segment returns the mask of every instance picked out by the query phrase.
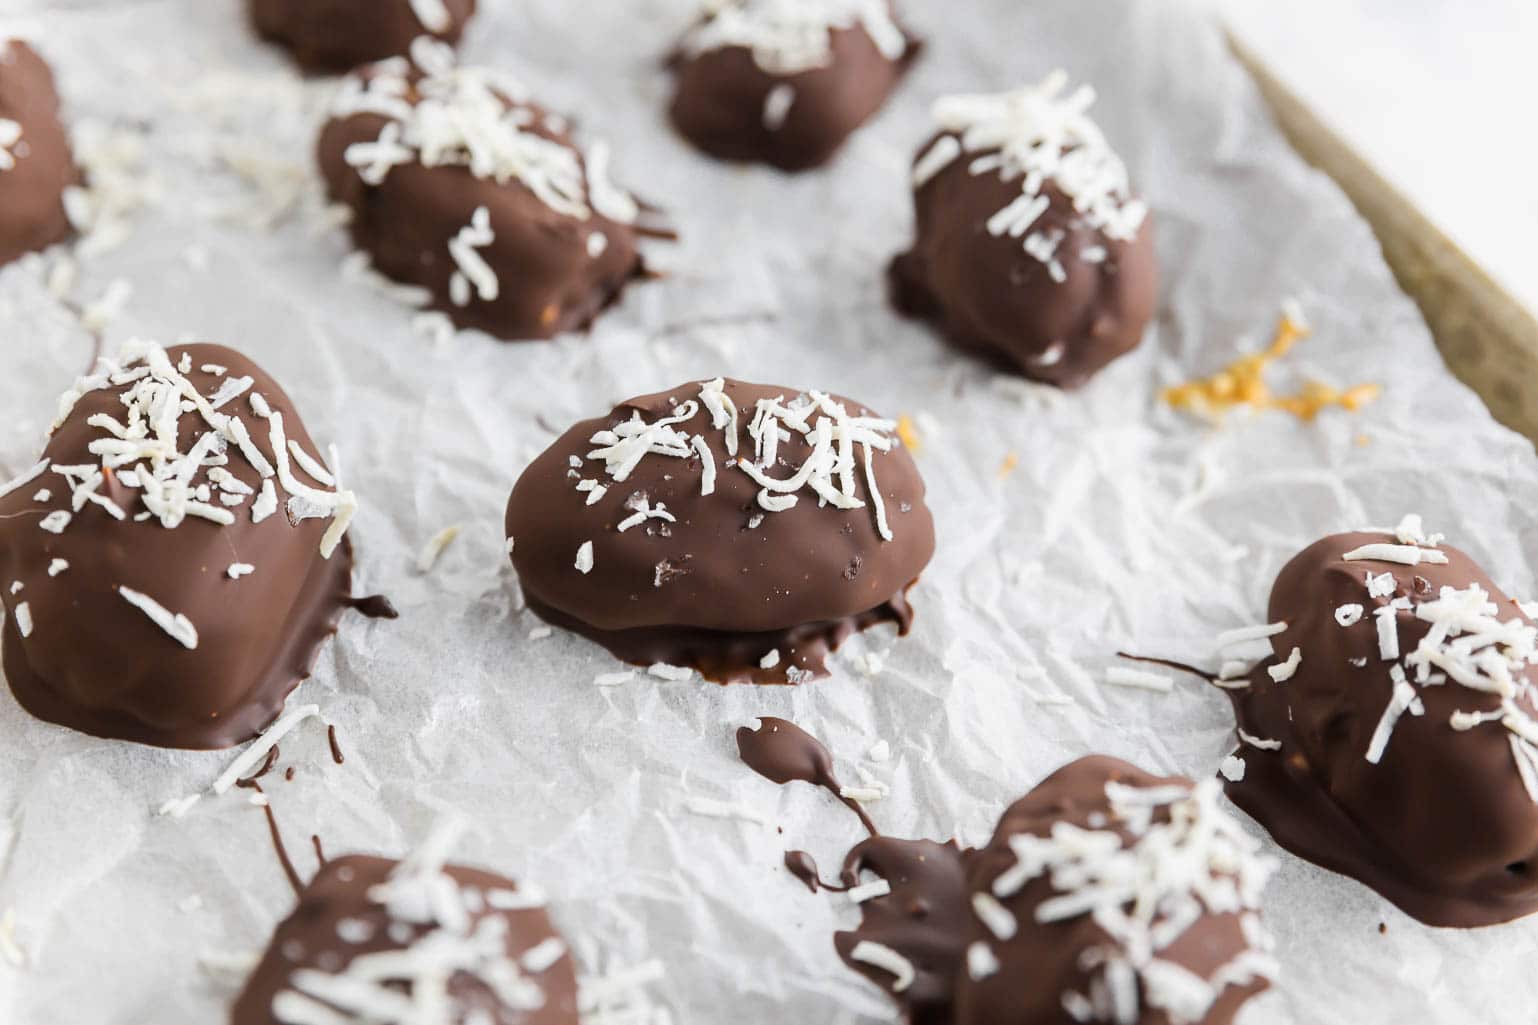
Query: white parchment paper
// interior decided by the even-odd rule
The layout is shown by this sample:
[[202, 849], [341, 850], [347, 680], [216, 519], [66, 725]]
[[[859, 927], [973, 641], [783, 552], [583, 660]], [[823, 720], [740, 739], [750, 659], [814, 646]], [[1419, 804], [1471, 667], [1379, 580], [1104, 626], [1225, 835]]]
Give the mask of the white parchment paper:
[[[487, 0], [465, 43], [466, 58], [515, 70], [551, 105], [616, 146], [617, 178], [673, 212], [684, 242], [652, 249], [669, 279], [637, 287], [586, 336], [521, 346], [463, 334], [441, 350], [411, 331], [409, 314], [338, 271], [346, 240], [316, 227], [310, 151], [327, 81], [301, 82], [279, 53], [249, 37], [237, 0], [3, 0], [6, 29], [26, 31], [56, 65], [71, 117], [139, 135], [163, 201], [144, 210], [128, 245], [84, 260], [70, 301], [89, 304], [121, 278], [134, 292], [107, 337], [196, 335], [244, 349], [287, 385], [319, 443], [336, 442], [364, 507], [355, 524], [359, 592], [386, 591], [403, 612], [397, 623], [349, 618], [298, 695], [337, 724], [347, 764], [330, 765], [323, 730], [311, 722], [281, 746], [297, 778], [268, 787], [301, 872], [312, 870], [311, 833], [331, 851], [405, 852], [446, 809], [475, 820], [461, 858], [540, 883], [570, 937], [591, 939], [613, 966], [662, 959], [669, 973], [659, 990], [679, 1022], [893, 1021], [886, 999], [836, 962], [830, 934], [858, 917], [841, 898], [807, 894], [779, 865], [786, 846], [810, 848], [830, 871], [858, 833], [854, 819], [811, 788], [776, 789], [736, 763], [732, 729], [760, 713], [792, 717], [829, 741], [847, 778], [863, 766], [893, 790], [872, 812], [891, 834], [985, 841], [1002, 807], [1059, 764], [1090, 751], [1121, 755], [1157, 772], [1211, 773], [1231, 745], [1226, 700], [1193, 680], [1164, 696], [1102, 685], [1116, 648], [1210, 660], [1217, 631], [1259, 620], [1274, 571], [1317, 535], [1419, 512], [1520, 597], [1536, 594], [1526, 555], [1538, 548], [1538, 470], [1530, 445], [1500, 427], [1445, 370], [1415, 309], [1396, 289], [1368, 229], [1333, 185], [1290, 152], [1210, 23], [1174, 0], [910, 0], [905, 6], [930, 49], [891, 104], [826, 171], [795, 177], [707, 162], [666, 129], [663, 54], [690, 17], [687, 0]], [[833, 679], [792, 690], [649, 680], [601, 690], [592, 678], [620, 667], [598, 647], [562, 633], [536, 640], [503, 555], [502, 506], [519, 471], [561, 428], [629, 396], [719, 374], [838, 391], [918, 421], [940, 548], [913, 597], [919, 619], [909, 639], [879, 633], [851, 642]], [[259, 811], [239, 794], [205, 798], [181, 820], [154, 815], [162, 801], [206, 788], [232, 755], [174, 753], [97, 740], [34, 721], [0, 693], [0, 914], [10, 908], [26, 967], [0, 962], [0, 1021], [14, 1025], [190, 1025], [224, 1020], [233, 988], [199, 968], [199, 957], [258, 950], [291, 904]], [[911, 229], [906, 169], [939, 93], [1007, 88], [1061, 66], [1100, 89], [1097, 112], [1156, 211], [1165, 303], [1145, 345], [1076, 395], [1057, 395], [1001, 378], [888, 311], [881, 274]], [[1529, 1022], [1538, 1003], [1538, 921], [1470, 932], [1427, 930], [1360, 886], [1285, 856], [1266, 908], [1287, 976], [1243, 1017], [1246, 1023]], [[56, 253], [0, 272], [0, 467], [10, 474], [34, 460], [58, 393], [86, 365], [92, 341], [43, 283]], [[1359, 416], [1240, 418], [1215, 431], [1157, 406], [1156, 388], [1227, 364], [1247, 334], [1258, 345], [1285, 296], [1299, 296], [1318, 330], [1276, 374], [1277, 384], [1382, 382], [1383, 399]], [[465, 529], [428, 576], [413, 569], [423, 543], [453, 523]], [[774, 824], [705, 817], [682, 809], [690, 798], [724, 802]], [[878, 739], [891, 742], [889, 763], [864, 759]], [[885, 656], [876, 675], [861, 669], [867, 650]]]

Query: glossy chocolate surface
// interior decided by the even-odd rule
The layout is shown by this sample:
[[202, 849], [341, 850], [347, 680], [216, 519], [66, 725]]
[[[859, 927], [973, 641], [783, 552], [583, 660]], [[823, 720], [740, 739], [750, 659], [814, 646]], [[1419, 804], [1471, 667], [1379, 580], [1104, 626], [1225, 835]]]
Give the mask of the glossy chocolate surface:
[[[1449, 681], [1422, 685], [1412, 667], [1405, 674], [1421, 712], [1408, 709], [1396, 720], [1376, 764], [1366, 757], [1395, 690], [1394, 669], [1432, 630], [1418, 610], [1447, 588], [1481, 587], [1496, 608], [1495, 618], [1531, 629], [1530, 619], [1465, 553], [1444, 544], [1438, 547], [1447, 562], [1412, 565], [1342, 558], [1365, 545], [1398, 543], [1392, 535], [1352, 532], [1323, 538], [1294, 557], [1277, 577], [1270, 599], [1269, 620], [1288, 624], [1271, 642], [1274, 654], [1254, 668], [1247, 688], [1230, 691], [1239, 729], [1252, 738], [1281, 745], [1272, 751], [1242, 741], [1237, 754], [1245, 764], [1243, 778], [1226, 784], [1230, 797], [1294, 854], [1359, 880], [1426, 924], [1467, 927], [1505, 922], [1538, 910], [1538, 805], [1524, 785], [1498, 695]], [[1382, 658], [1377, 609], [1389, 609], [1401, 659]], [[1510, 700], [1524, 719], [1538, 714], [1527, 685], [1532, 669], [1523, 666], [1514, 675], [1523, 692]], [[1296, 647], [1301, 659], [1291, 677], [1278, 683], [1270, 672], [1287, 661]], [[1451, 725], [1456, 712], [1493, 717], [1460, 730]], [[1360, 605], [1361, 617], [1347, 627], [1337, 619], [1337, 609]], [[1367, 575], [1383, 579], [1377, 594], [1368, 592]]]
[[[258, 523], [252, 513], [264, 479], [236, 445], [227, 445], [225, 465], [200, 467], [191, 484], [208, 483], [216, 470], [239, 483], [211, 488], [204, 503], [231, 516], [227, 525], [191, 514], [171, 528], [148, 512], [141, 489], [124, 484], [121, 473], [147, 474], [147, 461], [106, 471], [95, 493], [126, 517], [121, 520], [104, 504], [74, 496], [74, 482], [55, 472], [56, 467], [101, 467], [103, 458], [89, 448], [114, 434], [91, 418], [126, 419], [122, 397], [130, 386], [105, 384], [76, 400], [41, 452], [49, 468], [0, 499], [0, 572], [7, 615], [4, 634], [4, 674], [19, 703], [37, 717], [94, 735], [174, 748], [223, 748], [251, 739], [278, 715], [288, 694], [308, 675], [323, 642], [332, 635], [348, 599], [353, 555], [345, 537], [327, 559], [320, 551], [332, 520], [320, 514], [293, 520], [280, 502]], [[205, 398], [246, 377], [251, 387], [220, 407], [218, 415], [238, 415], [248, 427], [251, 442], [269, 465], [277, 461], [268, 424], [247, 406], [254, 393], [284, 420], [285, 437], [314, 459], [324, 459], [280, 385], [248, 358], [221, 345], [195, 344], [167, 349], [171, 363], [187, 366], [183, 379]], [[188, 647], [123, 596], [124, 588], [148, 597], [196, 631], [195, 647]], [[210, 429], [200, 414], [183, 412], [176, 425], [177, 450], [188, 453]], [[319, 492], [328, 487], [295, 464], [292, 473]], [[231, 577], [231, 566], [251, 567], [243, 576]]]
[[[933, 554], [934, 532], [917, 467], [894, 437], [889, 450], [873, 452], [871, 463], [893, 539], [882, 539], [863, 470], [852, 471], [852, 492], [864, 504], [846, 509], [824, 504], [806, 487], [786, 511], [766, 511], [759, 502], [760, 484], [734, 462], [754, 454], [749, 428], [758, 400], [794, 399], [796, 390], [726, 380], [723, 394], [736, 411], [738, 456], [726, 452], [727, 428], [715, 429], [696, 382], [622, 403], [606, 416], [576, 424], [525, 470], [510, 496], [505, 523], [514, 563], [533, 611], [602, 643], [627, 661], [691, 666], [719, 681], [792, 682], [823, 674], [826, 653], [853, 630], [889, 620], [905, 630], [912, 617], [903, 596]], [[712, 492], [704, 495], [704, 467], [696, 449], [683, 456], [647, 454], [619, 481], [589, 454], [602, 447], [591, 439], [637, 416], [646, 424], [668, 419], [685, 403], [693, 403], [693, 415], [672, 427], [704, 443], [715, 466]], [[790, 479], [812, 450], [804, 436], [791, 431], [767, 474]], [[589, 573], [575, 567], [588, 543], [593, 557]], [[631, 524], [642, 506], [666, 511]], [[836, 398], [852, 416], [865, 412], [857, 403]]]

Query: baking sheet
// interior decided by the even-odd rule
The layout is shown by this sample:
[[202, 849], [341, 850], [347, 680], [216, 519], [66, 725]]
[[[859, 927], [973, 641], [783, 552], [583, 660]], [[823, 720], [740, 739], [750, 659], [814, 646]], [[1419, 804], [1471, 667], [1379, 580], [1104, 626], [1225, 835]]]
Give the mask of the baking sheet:
[[[1226, 699], [1193, 680], [1162, 696], [1100, 684], [1115, 649], [1204, 658], [1217, 631], [1260, 620], [1271, 577], [1293, 551], [1324, 533], [1420, 512], [1521, 598], [1538, 594], [1523, 554], [1538, 546], [1538, 470], [1531, 451], [1446, 372], [1415, 309], [1396, 289], [1367, 228], [1332, 184], [1291, 154], [1214, 28], [1188, 3], [980, 0], [905, 5], [930, 48], [896, 98], [826, 172], [794, 177], [706, 162], [667, 131], [661, 57], [691, 14], [687, 0], [637, 0], [576, 8], [566, 0], [491, 1], [468, 33], [466, 58], [516, 70], [548, 104], [615, 146], [618, 179], [672, 211], [685, 241], [652, 249], [669, 279], [637, 287], [586, 336], [517, 347], [466, 334], [439, 348], [410, 329], [410, 315], [339, 272], [346, 240], [320, 228], [309, 152], [327, 81], [301, 82], [279, 54], [248, 37], [237, 0], [5, 0], [0, 27], [28, 32], [56, 65], [72, 118], [143, 138], [145, 168], [165, 197], [142, 210], [128, 245], [83, 260], [70, 302], [89, 305], [121, 278], [134, 290], [106, 338], [200, 336], [244, 349], [286, 385], [319, 443], [334, 441], [364, 507], [354, 525], [359, 592], [386, 591], [403, 613], [396, 623], [350, 618], [299, 695], [337, 725], [347, 764], [331, 765], [323, 730], [310, 723], [281, 745], [297, 776], [268, 790], [301, 872], [315, 832], [330, 851], [404, 852], [446, 810], [476, 822], [460, 858], [534, 881], [550, 892], [560, 927], [612, 967], [660, 959], [668, 978], [654, 989], [678, 1022], [893, 1021], [887, 1000], [835, 960], [830, 934], [858, 917], [841, 897], [807, 894], [779, 865], [785, 846], [806, 847], [830, 868], [859, 834], [852, 818], [811, 788], [777, 789], [736, 763], [732, 728], [762, 713], [791, 717], [830, 743], [847, 778], [860, 766], [892, 786], [873, 814], [892, 835], [985, 840], [1002, 807], [1063, 761], [1098, 750], [1160, 772], [1211, 773], [1231, 744]], [[837, 391], [918, 421], [940, 548], [914, 595], [918, 624], [902, 643], [879, 631], [849, 644], [832, 679], [795, 689], [728, 688], [650, 679], [599, 689], [593, 677], [619, 668], [601, 649], [562, 633], [536, 640], [502, 552], [501, 509], [519, 471], [563, 426], [628, 396], [719, 374]], [[199, 959], [260, 949], [291, 901], [259, 811], [237, 794], [202, 800], [181, 820], [154, 815], [161, 802], [206, 788], [233, 755], [165, 752], [90, 738], [33, 721], [0, 694], [0, 915], [10, 909], [26, 968], [0, 961], [0, 1021], [22, 1025], [186, 1025], [222, 1020], [234, 990]], [[886, 309], [881, 270], [911, 230], [905, 168], [937, 94], [1009, 87], [1061, 65], [1099, 88], [1098, 116], [1154, 207], [1165, 276], [1163, 310], [1144, 347], [1073, 396], [1032, 388], [977, 365]], [[1246, 1023], [1527, 1022], [1538, 1003], [1538, 921], [1466, 933], [1422, 928], [1358, 885], [1284, 856], [1266, 908], [1287, 976], [1240, 1019]], [[1276, 374], [1278, 383], [1380, 381], [1384, 397], [1359, 416], [1237, 418], [1215, 431], [1157, 406], [1156, 387], [1225, 365], [1247, 335], [1260, 344], [1282, 297], [1301, 300], [1317, 331]], [[16, 471], [33, 461], [57, 395], [87, 361], [93, 342], [45, 284], [55, 254], [1, 272], [0, 469]], [[449, 524], [465, 528], [429, 575], [413, 568], [422, 545]], [[690, 806], [741, 809], [742, 819], [691, 814]], [[878, 739], [891, 742], [891, 762], [864, 759]]]

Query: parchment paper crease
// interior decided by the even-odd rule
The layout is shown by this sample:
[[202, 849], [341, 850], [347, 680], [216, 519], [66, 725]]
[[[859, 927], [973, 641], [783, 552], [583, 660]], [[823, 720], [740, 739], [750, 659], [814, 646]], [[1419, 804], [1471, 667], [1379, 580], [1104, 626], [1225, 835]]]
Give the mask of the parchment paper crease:
[[[775, 789], [736, 763], [731, 730], [760, 713], [792, 717], [830, 742], [847, 777], [862, 763], [893, 790], [872, 812], [891, 834], [984, 841], [1002, 807], [1062, 762], [1092, 751], [1127, 757], [1155, 772], [1212, 773], [1231, 744], [1225, 699], [1193, 680], [1162, 696], [1100, 683], [1116, 648], [1210, 660], [1216, 632], [1260, 620], [1271, 577], [1290, 553], [1326, 532], [1421, 513], [1517, 596], [1538, 597], [1525, 555], [1538, 549], [1538, 464], [1445, 370], [1415, 309], [1396, 289], [1369, 231], [1336, 188], [1290, 152], [1212, 25], [1189, 4], [1099, 0], [962, 0], [904, 5], [931, 47], [893, 102], [827, 171], [795, 177], [708, 163], [668, 132], [661, 58], [691, 15], [686, 0], [490, 0], [467, 37], [466, 58], [516, 70], [548, 104], [614, 144], [618, 179], [673, 212], [684, 243], [652, 249], [669, 279], [635, 288], [588, 336], [515, 347], [464, 334], [440, 350], [411, 330], [409, 313], [340, 274], [343, 236], [317, 229], [309, 151], [328, 81], [299, 82], [282, 55], [249, 37], [237, 0], [4, 0], [3, 28], [28, 32], [57, 67], [71, 118], [139, 135], [165, 200], [144, 212], [128, 245], [84, 261], [72, 301], [90, 302], [121, 277], [134, 293], [107, 337], [198, 335], [244, 349], [286, 384], [319, 442], [335, 441], [365, 507], [355, 523], [360, 592], [386, 591], [403, 612], [397, 623], [350, 618], [298, 695], [337, 724], [348, 763], [335, 767], [313, 722], [281, 745], [296, 780], [267, 788], [302, 872], [316, 832], [330, 851], [404, 852], [449, 808], [478, 824], [461, 858], [539, 882], [569, 935], [594, 938], [616, 965], [661, 958], [670, 973], [661, 991], [679, 1022], [892, 1021], [886, 1000], [835, 961], [830, 934], [856, 917], [841, 898], [808, 895], [779, 866], [786, 845], [810, 848], [830, 868], [858, 833], [853, 819], [811, 788]], [[521, 467], [565, 425], [626, 397], [719, 374], [847, 393], [889, 414], [918, 414], [940, 551], [914, 594], [918, 625], [901, 644], [882, 633], [851, 644], [834, 679], [795, 689], [729, 688], [648, 679], [600, 690], [592, 678], [619, 668], [598, 648], [563, 633], [534, 641], [503, 554], [502, 505]], [[0, 1020], [15, 1025], [192, 1025], [223, 1020], [232, 989], [199, 969], [199, 956], [257, 950], [291, 904], [259, 811], [238, 795], [204, 799], [182, 820], [154, 815], [162, 801], [206, 788], [232, 755], [171, 753], [97, 740], [35, 722], [0, 694], [0, 910], [11, 908], [28, 967], [0, 963]], [[906, 162], [928, 132], [928, 102], [943, 92], [1005, 89], [1061, 66], [1099, 88], [1098, 116], [1156, 210], [1166, 301], [1145, 345], [1078, 394], [1061, 396], [1002, 379], [887, 310], [881, 274], [910, 231]], [[1538, 998], [1538, 921], [1472, 932], [1426, 930], [1357, 885], [1286, 857], [1266, 903], [1287, 978], [1242, 1019], [1249, 1025], [1531, 1021]], [[1240, 418], [1215, 431], [1157, 407], [1156, 388], [1226, 364], [1246, 334], [1261, 342], [1283, 297], [1298, 296], [1318, 330], [1277, 373], [1277, 383], [1381, 381], [1384, 397], [1360, 416]], [[43, 283], [56, 253], [0, 273], [0, 465], [9, 475], [34, 461], [58, 393], [86, 365], [92, 342]], [[738, 805], [784, 829], [683, 812], [690, 795]], [[413, 569], [421, 545], [451, 523], [465, 529], [428, 576]], [[862, 762], [878, 739], [892, 743], [890, 763]], [[879, 674], [862, 672], [865, 650], [885, 654]]]

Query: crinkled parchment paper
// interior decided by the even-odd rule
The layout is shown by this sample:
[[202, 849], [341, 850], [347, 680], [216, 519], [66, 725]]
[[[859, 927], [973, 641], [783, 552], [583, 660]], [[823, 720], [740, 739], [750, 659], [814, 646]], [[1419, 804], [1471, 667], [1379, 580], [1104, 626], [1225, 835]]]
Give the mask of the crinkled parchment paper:
[[[10, 29], [26, 30], [56, 65], [72, 119], [139, 135], [163, 201], [144, 210], [128, 245], [82, 260], [70, 301], [90, 304], [120, 277], [134, 292], [106, 338], [194, 334], [244, 349], [287, 385], [319, 443], [335, 442], [364, 507], [355, 524], [359, 592], [386, 591], [403, 612], [398, 623], [349, 618], [298, 695], [337, 724], [347, 764], [335, 766], [313, 721], [281, 745], [296, 778], [267, 788], [301, 872], [312, 869], [312, 832], [332, 851], [404, 852], [446, 809], [478, 825], [461, 856], [545, 886], [567, 934], [595, 939], [611, 964], [666, 963], [664, 995], [678, 1022], [892, 1021], [887, 1000], [835, 961], [830, 934], [857, 917], [843, 899], [807, 894], [779, 865], [786, 845], [810, 848], [829, 869], [858, 834], [854, 819], [812, 788], [775, 789], [736, 763], [732, 728], [762, 713], [792, 717], [829, 741], [847, 778], [861, 765], [892, 788], [872, 813], [893, 834], [984, 841], [1002, 807], [1062, 762], [1092, 751], [1121, 755], [1157, 772], [1211, 773], [1230, 746], [1230, 716], [1219, 692], [1185, 679], [1168, 695], [1102, 685], [1117, 648], [1210, 660], [1217, 631], [1260, 620], [1271, 577], [1291, 552], [1326, 532], [1421, 513], [1520, 597], [1536, 596], [1525, 554], [1538, 549], [1538, 470], [1530, 445], [1499, 426], [1445, 370], [1414, 307], [1396, 290], [1369, 231], [1332, 184], [1291, 154], [1212, 25], [1185, 3], [1125, 0], [908, 0], [930, 49], [891, 104], [826, 171], [792, 178], [700, 159], [666, 129], [663, 54], [690, 16], [687, 0], [490, 0], [468, 36], [466, 58], [513, 69], [592, 138], [613, 141], [619, 179], [673, 212], [684, 243], [652, 249], [669, 279], [637, 287], [586, 336], [521, 346], [463, 334], [440, 349], [410, 329], [410, 314], [339, 272], [346, 240], [319, 228], [309, 150], [328, 82], [301, 83], [280, 54], [249, 37], [237, 0], [4, 0]], [[626, 397], [721, 373], [850, 394], [889, 414], [918, 414], [939, 551], [913, 596], [918, 624], [904, 642], [882, 631], [850, 643], [832, 679], [793, 689], [728, 688], [650, 679], [599, 689], [593, 677], [619, 668], [600, 648], [561, 633], [537, 639], [503, 554], [502, 505], [521, 467], [565, 425]], [[191, 1025], [222, 1020], [233, 991], [198, 959], [259, 949], [291, 903], [260, 813], [239, 793], [204, 799], [180, 820], [153, 814], [164, 800], [205, 789], [232, 755], [165, 752], [90, 738], [34, 721], [0, 694], [0, 912], [11, 909], [26, 968], [0, 961], [0, 1020], [17, 1025]], [[1061, 65], [1099, 88], [1098, 115], [1156, 210], [1165, 302], [1145, 345], [1076, 395], [1057, 395], [999, 377], [888, 311], [881, 273], [911, 229], [905, 169], [939, 93], [1010, 87]], [[1538, 921], [1467, 932], [1424, 929], [1357, 884], [1284, 856], [1266, 908], [1287, 977], [1243, 1018], [1249, 1023], [1530, 1022], [1538, 999]], [[1381, 381], [1384, 397], [1359, 416], [1237, 418], [1217, 431], [1159, 407], [1156, 388], [1228, 363], [1245, 335], [1261, 342], [1282, 297], [1298, 296], [1318, 331], [1276, 373], [1277, 383]], [[58, 252], [0, 273], [0, 470], [30, 465], [59, 392], [87, 363], [92, 341], [43, 283]], [[429, 575], [413, 568], [424, 542], [454, 523], [465, 529]], [[701, 798], [743, 810], [746, 818], [711, 818], [683, 809]], [[878, 739], [891, 742], [890, 762], [864, 760]]]

